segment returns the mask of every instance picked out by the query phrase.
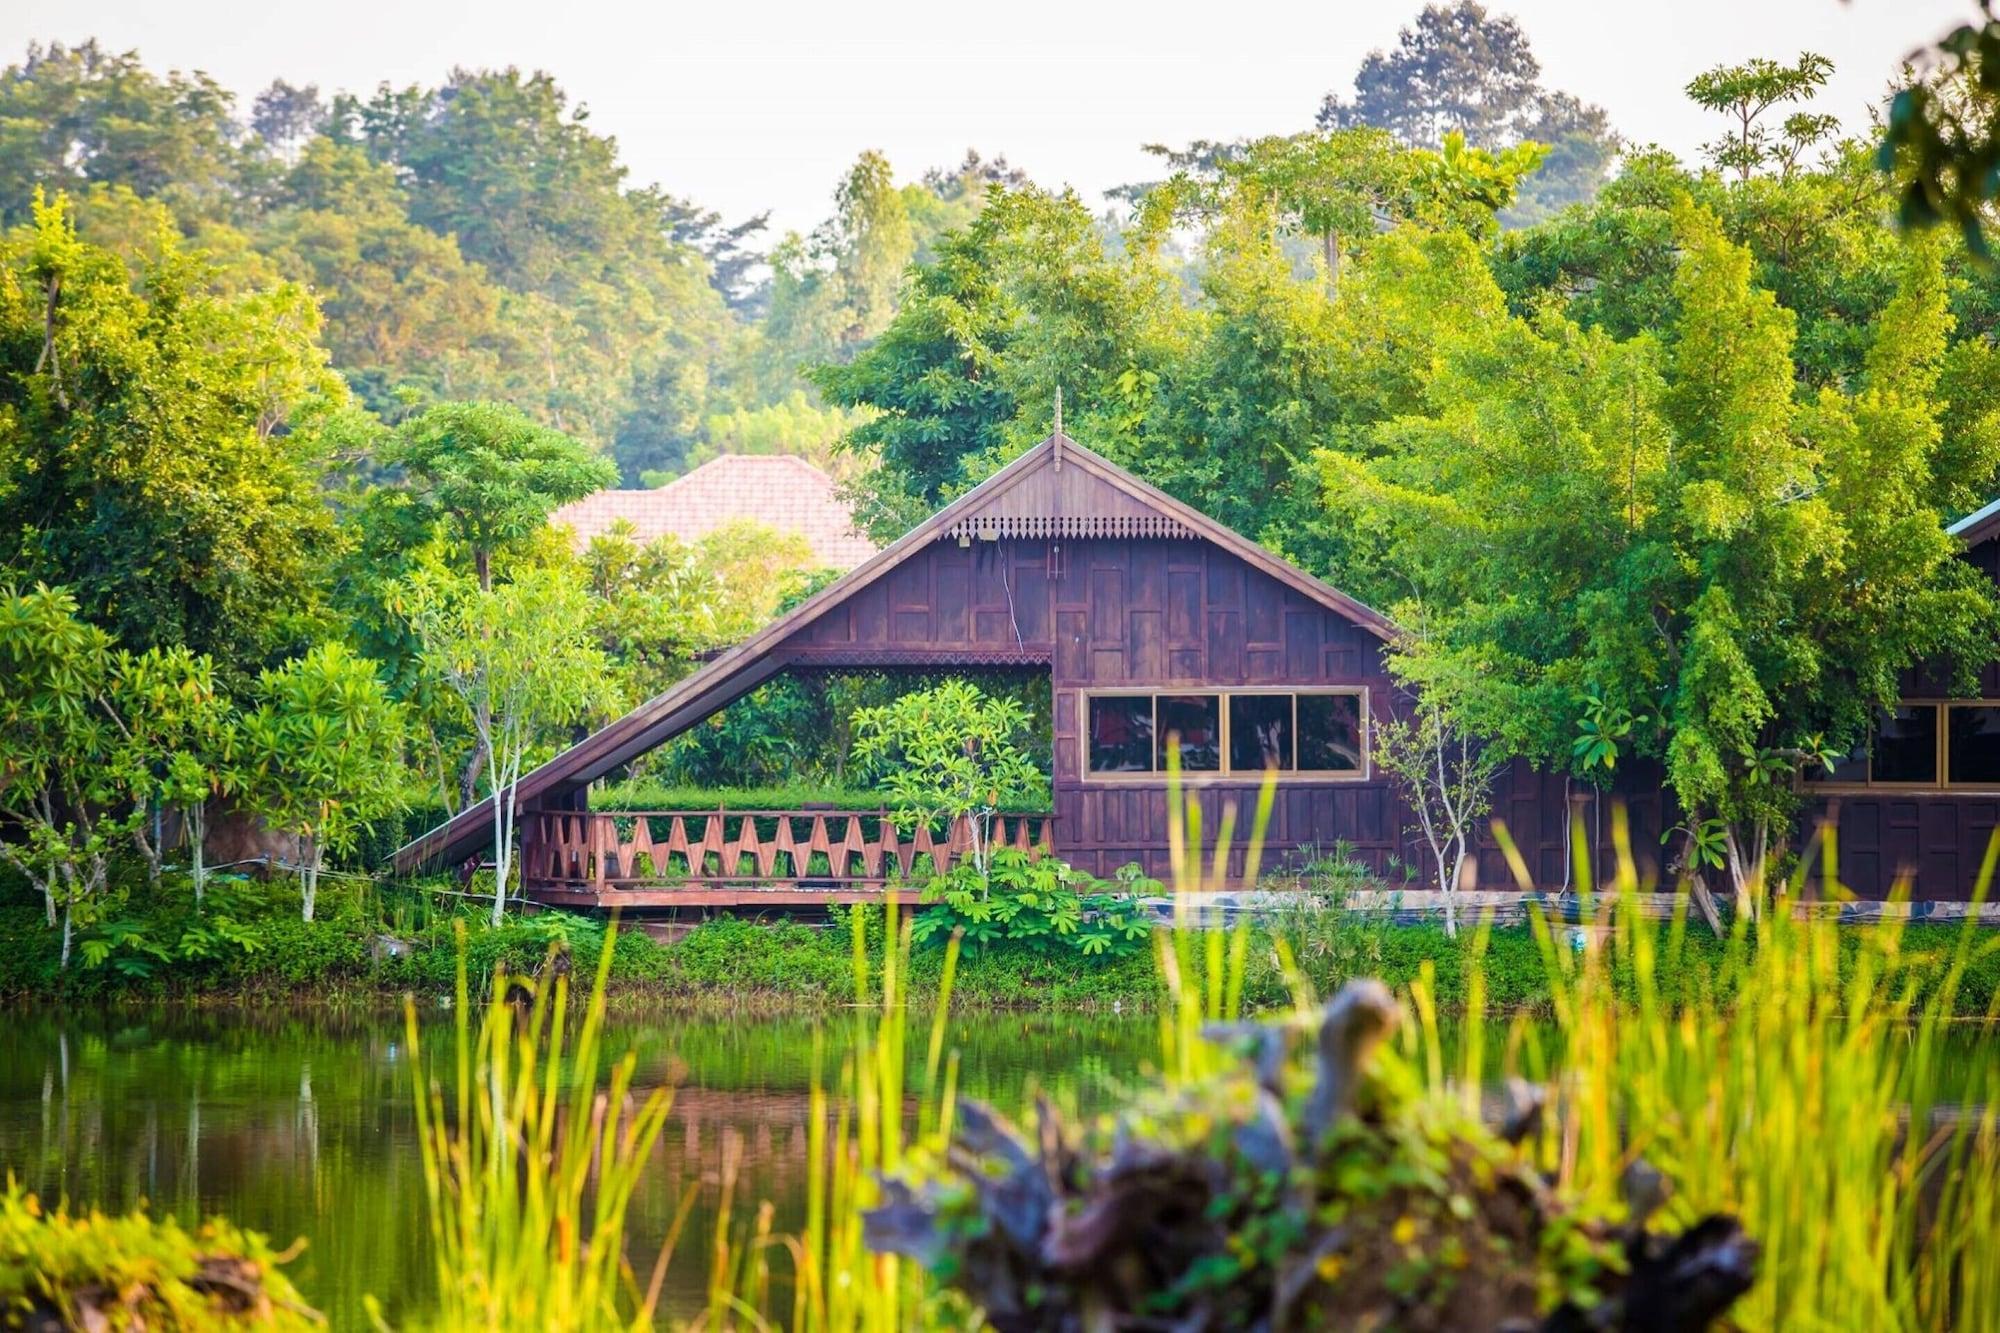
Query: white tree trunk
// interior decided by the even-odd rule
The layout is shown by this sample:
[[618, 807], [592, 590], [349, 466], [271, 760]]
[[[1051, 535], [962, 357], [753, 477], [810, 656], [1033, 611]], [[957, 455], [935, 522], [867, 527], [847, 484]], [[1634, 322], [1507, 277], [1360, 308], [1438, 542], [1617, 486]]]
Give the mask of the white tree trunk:
[[301, 843], [303, 858], [301, 870], [303, 921], [312, 922], [314, 918], [321, 857], [318, 837], [308, 835]]
[[192, 881], [195, 901], [198, 913], [203, 906], [206, 870], [204, 857], [206, 825], [206, 801], [196, 801], [184, 811], [190, 844]]
[[506, 897], [512, 859], [514, 788], [511, 782], [506, 788], [495, 790], [495, 871], [496, 879], [491, 924], [497, 928], [503, 923]]

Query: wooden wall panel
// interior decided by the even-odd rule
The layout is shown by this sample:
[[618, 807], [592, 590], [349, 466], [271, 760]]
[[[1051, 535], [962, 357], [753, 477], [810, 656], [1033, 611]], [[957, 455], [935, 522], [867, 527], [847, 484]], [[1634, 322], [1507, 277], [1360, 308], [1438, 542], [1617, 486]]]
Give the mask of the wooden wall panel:
[[[1054, 666], [1058, 745], [1070, 748], [1057, 769], [1057, 846], [1063, 855], [1095, 874], [1106, 875], [1135, 860], [1154, 876], [1168, 876], [1165, 782], [1095, 781], [1080, 774], [1081, 690], [1268, 685], [1349, 685], [1367, 687], [1378, 710], [1388, 694], [1374, 635], [1205, 542], [1078, 541], [1067, 543], [1068, 574], [1055, 592], [1058, 628]], [[1403, 821], [1386, 781], [1284, 783], [1266, 836], [1273, 861], [1343, 842], [1379, 870], [1405, 853]], [[1213, 837], [1228, 804], [1237, 809], [1237, 870], [1259, 793], [1254, 782], [1196, 787], [1207, 836]], [[1088, 648], [1065, 649], [1066, 616], [1087, 632]]]
[[1841, 884], [1862, 898], [1885, 898], [1907, 877], [1913, 898], [1954, 901], [1969, 900], [1995, 827], [2000, 824], [2000, 800], [1988, 795], [1929, 793], [1882, 796], [1871, 794], [1846, 795], [1816, 804], [1808, 814], [1811, 821], [1825, 820], [1836, 830], [1836, 863]]

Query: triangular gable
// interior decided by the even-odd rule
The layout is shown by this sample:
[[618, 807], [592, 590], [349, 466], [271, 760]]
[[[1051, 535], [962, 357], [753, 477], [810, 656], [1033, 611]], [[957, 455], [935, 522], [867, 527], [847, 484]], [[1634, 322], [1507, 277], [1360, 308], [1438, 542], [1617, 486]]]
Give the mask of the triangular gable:
[[[1058, 433], [1045, 440], [790, 611], [649, 701], [523, 776], [514, 790], [519, 807], [572, 792], [635, 759], [742, 696], [785, 668], [775, 651], [792, 635], [940, 539], [990, 534], [996, 538], [1185, 537], [1206, 540], [1385, 640], [1395, 632], [1389, 619]], [[493, 799], [489, 797], [396, 851], [392, 864], [404, 874], [426, 864], [458, 862], [492, 838]]]

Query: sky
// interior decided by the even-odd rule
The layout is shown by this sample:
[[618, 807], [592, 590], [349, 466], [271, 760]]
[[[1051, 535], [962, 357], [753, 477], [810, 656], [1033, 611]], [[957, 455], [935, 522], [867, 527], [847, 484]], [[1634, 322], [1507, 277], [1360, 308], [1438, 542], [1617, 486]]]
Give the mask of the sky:
[[[1006, 156], [1043, 185], [1072, 185], [1094, 202], [1105, 188], [1158, 175], [1141, 145], [1304, 130], [1327, 91], [1349, 92], [1356, 66], [1371, 49], [1392, 46], [1420, 0], [1100, 3], [1018, 0], [995, 4], [836, 1], [618, 4], [582, 0], [349, 0], [336, 6], [281, 0], [0, 0], [0, 62], [17, 62], [30, 41], [98, 39], [161, 68], [204, 70], [247, 102], [276, 76], [334, 91], [440, 81], [454, 66], [544, 69], [590, 111], [590, 124], [617, 137], [636, 184], [652, 182], [734, 220], [769, 209], [775, 231], [808, 229], [828, 212], [837, 179], [862, 150], [882, 150], [905, 179], [960, 160], [968, 147]], [[1968, 0], [1493, 0], [1488, 8], [1517, 16], [1543, 66], [1544, 83], [1604, 106], [1621, 135], [1693, 158], [1720, 126], [1681, 95], [1690, 76], [1719, 63], [1812, 50], [1830, 57], [1839, 70], [1818, 105], [1858, 129], [1904, 56], [1976, 12]]]

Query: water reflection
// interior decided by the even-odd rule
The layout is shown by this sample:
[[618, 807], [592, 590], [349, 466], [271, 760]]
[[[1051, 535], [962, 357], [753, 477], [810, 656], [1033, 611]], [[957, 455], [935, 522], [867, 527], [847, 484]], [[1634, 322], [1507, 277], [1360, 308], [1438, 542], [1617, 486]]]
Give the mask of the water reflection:
[[[0, 1166], [46, 1197], [117, 1210], [145, 1201], [190, 1223], [217, 1211], [270, 1235], [277, 1244], [307, 1238], [294, 1277], [339, 1329], [366, 1327], [361, 1297], [373, 1292], [396, 1324], [432, 1289], [412, 1102], [413, 1069], [398, 1016], [224, 1011], [157, 1015], [18, 1013], [0, 1057]], [[852, 1021], [626, 1015], [613, 1021], [610, 1054], [635, 1053], [640, 1086], [674, 1085], [674, 1110], [654, 1154], [655, 1169], [633, 1207], [636, 1244], [664, 1235], [687, 1190], [697, 1192], [667, 1299], [682, 1310], [698, 1302], [725, 1162], [736, 1164], [738, 1217], [770, 1199], [779, 1231], [803, 1222], [809, 1095], [815, 1068], [834, 1084], [856, 1037]], [[1095, 1109], [1142, 1069], [1158, 1038], [1151, 1022], [1133, 1019], [998, 1015], [961, 1023], [955, 1033], [962, 1091], [1017, 1111], [1041, 1088], [1075, 1109]], [[443, 1055], [450, 1029], [442, 1013], [427, 1027], [426, 1060]], [[920, 1079], [925, 1053], [919, 1031], [910, 1051], [912, 1087]]]

